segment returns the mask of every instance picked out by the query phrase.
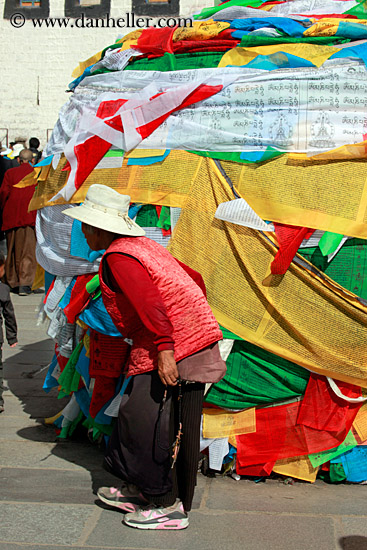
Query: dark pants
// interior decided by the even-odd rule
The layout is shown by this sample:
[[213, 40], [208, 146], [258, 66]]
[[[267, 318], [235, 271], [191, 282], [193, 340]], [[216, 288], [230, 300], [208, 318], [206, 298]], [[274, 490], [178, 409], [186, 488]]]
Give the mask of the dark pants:
[[[200, 425], [204, 388], [204, 384], [198, 383], [182, 384], [180, 401], [178, 387], [168, 388], [166, 401], [162, 409], [165, 388], [159, 378], [157, 370], [133, 377], [122, 399], [116, 425], [110, 440], [105, 459], [106, 467], [120, 478], [139, 487], [148, 500], [162, 506], [170, 506], [178, 498], [182, 501], [186, 511], [190, 511], [195, 488], [199, 456], [200, 434]], [[172, 445], [176, 437], [180, 420], [182, 424], [182, 435], [180, 449], [175, 466], [171, 469]]]

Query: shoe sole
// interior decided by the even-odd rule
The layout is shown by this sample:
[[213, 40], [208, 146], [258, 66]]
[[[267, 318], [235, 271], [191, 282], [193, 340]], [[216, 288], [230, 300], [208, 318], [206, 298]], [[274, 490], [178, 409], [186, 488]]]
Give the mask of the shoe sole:
[[116, 508], [126, 513], [135, 512], [138, 510], [139, 506], [132, 503], [122, 503], [114, 502], [109, 500], [105, 497], [97, 493], [97, 496], [99, 500], [100, 500], [109, 506]]
[[166, 522], [152, 524], [138, 523], [140, 524], [134, 523], [130, 523], [128, 520], [124, 519], [124, 524], [130, 527], [139, 529], [148, 530], [181, 530], [187, 528], [189, 525], [189, 520], [185, 519], [179, 520], [180, 522], [178, 526], [177, 520], [170, 520]]

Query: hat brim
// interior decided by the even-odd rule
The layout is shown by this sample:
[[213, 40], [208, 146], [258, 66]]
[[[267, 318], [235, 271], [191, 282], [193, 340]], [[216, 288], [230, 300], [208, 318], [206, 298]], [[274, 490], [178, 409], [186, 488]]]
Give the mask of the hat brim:
[[64, 210], [62, 213], [72, 218], [92, 226], [117, 234], [129, 236], [145, 236], [145, 231], [130, 218], [128, 218], [128, 223], [123, 217], [115, 217], [101, 211], [95, 210], [91, 211], [91, 209], [82, 204], [82, 205]]

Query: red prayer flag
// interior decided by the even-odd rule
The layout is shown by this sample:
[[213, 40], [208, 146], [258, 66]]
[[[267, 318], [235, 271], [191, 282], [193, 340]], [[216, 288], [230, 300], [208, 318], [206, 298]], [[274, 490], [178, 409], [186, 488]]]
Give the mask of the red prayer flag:
[[240, 475], [251, 476], [261, 477], [270, 475], [276, 462], [270, 462], [263, 464], [254, 465], [248, 466], [239, 466], [238, 461], [236, 464], [236, 473]]
[[176, 26], [171, 28], [167, 27], [161, 29], [155, 28], [150, 28], [143, 30], [143, 31], [138, 39], [137, 44], [135, 48], [136, 49], [143, 53], [149, 53], [158, 54], [162, 55], [167, 52], [169, 53], [173, 53], [172, 44], [173, 46], [173, 35], [178, 26]]
[[291, 457], [302, 456], [330, 449], [339, 446], [345, 438], [348, 431], [346, 427], [351, 426], [358, 411], [358, 407], [349, 407], [339, 427], [331, 431], [319, 430], [296, 423], [302, 403], [297, 402], [289, 404], [256, 410], [256, 432], [237, 436], [237, 460], [240, 468], [255, 465], [264, 464]]
[[[318, 430], [328, 431], [328, 432], [344, 430], [346, 436], [351, 428], [354, 418], [363, 403], [351, 403], [340, 398], [335, 394], [325, 376], [313, 373], [311, 373], [306, 390], [299, 412], [297, 423]], [[361, 396], [361, 388], [341, 381], [337, 381], [337, 385], [343, 394], [351, 398], [357, 398]], [[355, 411], [355, 415], [350, 414], [352, 410]]]
[[89, 408], [90, 417], [95, 418], [98, 413], [101, 409], [110, 399], [114, 397], [116, 388], [117, 378], [110, 378], [102, 376], [96, 376], [93, 391]]
[[114, 378], [118, 378], [124, 370], [131, 346], [121, 337], [115, 337], [103, 334], [91, 329], [90, 330], [90, 364], [89, 371], [91, 376], [94, 377], [99, 375]]
[[278, 241], [279, 249], [271, 265], [271, 274], [285, 274], [289, 266], [298, 250], [299, 247], [303, 240], [309, 238], [315, 230], [307, 228], [281, 224], [274, 222], [275, 231]]
[[86, 289], [86, 285], [95, 275], [95, 273], [90, 273], [92, 274], [79, 275], [72, 289], [71, 294], [70, 300], [68, 304], [63, 310], [66, 316], [69, 323], [74, 323], [77, 317], [83, 310], [88, 303], [91, 295]]

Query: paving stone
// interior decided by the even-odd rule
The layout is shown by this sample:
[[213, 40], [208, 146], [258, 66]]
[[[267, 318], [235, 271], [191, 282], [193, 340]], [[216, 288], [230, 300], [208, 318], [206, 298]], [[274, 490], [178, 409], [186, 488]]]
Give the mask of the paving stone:
[[21, 401], [17, 398], [9, 391], [5, 391], [3, 394], [5, 405], [5, 412], [0, 414], [0, 428], [2, 425], [3, 420], [9, 415], [18, 415], [22, 416], [27, 423], [29, 417], [23, 410], [23, 406]]
[[18, 398], [13, 394], [7, 391], [4, 395], [5, 407], [5, 412], [0, 415], [0, 428], [2, 424], [2, 419], [7, 417], [9, 415], [23, 415], [27, 424], [29, 418], [36, 419], [42, 419], [54, 416], [58, 413], [65, 407], [69, 400], [69, 398], [64, 398], [59, 401], [56, 397], [56, 393], [50, 394], [43, 393], [37, 395], [37, 399], [31, 399], [28, 393]]
[[[72, 550], [99, 550], [102, 548], [99, 546], [74, 546], [70, 547], [70, 545], [44, 545], [40, 546], [40, 544], [34, 545], [25, 545], [25, 543], [18, 543], [10, 542], [2, 543], [0, 540], [0, 550], [59, 550], [63, 550], [72, 548]], [[129, 546], [124, 545], [123, 550], [139, 550], [139, 549]], [[115, 550], [115, 547], [103, 546], [103, 550]], [[145, 550], [156, 550], [147, 546], [146, 545]], [[174, 550], [174, 548], [166, 548], [163, 550]]]
[[[62, 447], [63, 444], [49, 443], [23, 439], [18, 441], [7, 441], [3, 440], [1, 443], [0, 456], [0, 462], [2, 466], [9, 466], [22, 468], [37, 467], [41, 464], [44, 468], [74, 469], [75, 471], [84, 467], [73, 461], [80, 459], [77, 449], [66, 451]], [[93, 458], [89, 457], [89, 462], [93, 462]], [[70, 441], [69, 445], [73, 445]]]
[[0, 425], [1, 429], [1, 439], [8, 441], [16, 441], [24, 439], [29, 439], [29, 434], [32, 434], [31, 441], [50, 442], [55, 442], [56, 438], [55, 430], [50, 426], [46, 426], [35, 422], [31, 423], [27, 422], [29, 416], [7, 416], [6, 414], [1, 417]]
[[361, 510], [367, 511], [366, 504], [367, 486], [356, 486], [344, 484], [332, 485], [319, 481], [314, 484], [297, 482], [293, 485], [287, 485], [276, 480], [268, 480], [264, 483], [254, 483], [253, 481], [243, 480], [237, 482], [228, 477], [224, 478], [218, 477], [210, 485], [209, 494], [206, 504], [210, 510], [223, 509], [238, 511], [243, 510], [244, 504], [248, 510], [259, 512], [282, 512], [309, 514], [361, 515]]
[[1, 494], [0, 499], [3, 501], [11, 501], [47, 503], [78, 504], [93, 505], [95, 500], [91, 487], [91, 478], [89, 472], [84, 470], [75, 471], [65, 470], [51, 470], [32, 468], [33, 469], [5, 468], [1, 467], [0, 472]]
[[[196, 511], [190, 513], [190, 526], [187, 530], [173, 532], [149, 531], [149, 545], [153, 548], [161, 549], [171, 547], [177, 550], [183, 550], [189, 548], [196, 550], [212, 550], [216, 548], [223, 550], [237, 550], [241, 549], [252, 550], [332, 550], [335, 546], [333, 519], [328, 518], [304, 517], [291, 515], [281, 516], [247, 513], [241, 513], [204, 513]], [[88, 539], [86, 544], [104, 545], [119, 548], [129, 545], [139, 548], [145, 548], [147, 543], [147, 531], [132, 529], [121, 524], [122, 518], [118, 512], [104, 510], [94, 530]]]
[[[149, 532], [130, 528], [122, 524], [123, 514], [117, 510], [103, 510], [101, 516], [92, 532], [86, 542], [87, 545], [105, 546], [115, 548], [121, 548], [125, 549], [127, 547], [144, 548], [148, 545], [152, 548], [160, 550], [169, 548], [174, 550], [184, 547], [187, 549], [191, 548], [197, 550], [197, 546], [192, 544], [189, 529], [174, 532], [150, 531]], [[215, 547], [220, 548], [217, 540]]]
[[92, 516], [94, 507], [63, 505], [58, 504], [37, 506], [27, 505], [20, 503], [12, 503], [2, 502], [0, 505], [0, 541], [3, 543], [7, 541], [16, 542], [21, 542], [35, 544], [58, 544], [71, 545], [78, 540], [86, 521]]
[[199, 509], [201, 504], [206, 486], [209, 480], [204, 476], [198, 473], [197, 484], [195, 491], [192, 505], [192, 509], [194, 510]]
[[42, 336], [38, 331], [23, 329], [23, 333], [19, 332], [18, 337], [19, 338], [17, 346], [15, 348], [11, 348], [7, 346], [4, 346], [4, 354], [5, 358], [12, 357], [15, 355], [28, 354], [43, 350], [44, 351], [52, 351], [54, 347], [52, 340], [43, 332]]
[[[6, 377], [13, 378], [17, 376], [21, 376], [23, 372], [28, 373], [36, 370], [50, 364], [53, 356], [53, 353], [47, 350], [40, 350], [36, 353], [32, 354], [26, 353], [13, 356], [7, 358], [4, 363], [4, 376]], [[41, 381], [47, 372], [45, 369], [43, 376], [41, 376]]]
[[[36, 378], [28, 378], [6, 378], [6, 384], [12, 393], [18, 397], [28, 396], [28, 395], [44, 397], [46, 395], [44, 390], [43, 390], [41, 381]], [[57, 390], [55, 387], [50, 395], [57, 399]]]

